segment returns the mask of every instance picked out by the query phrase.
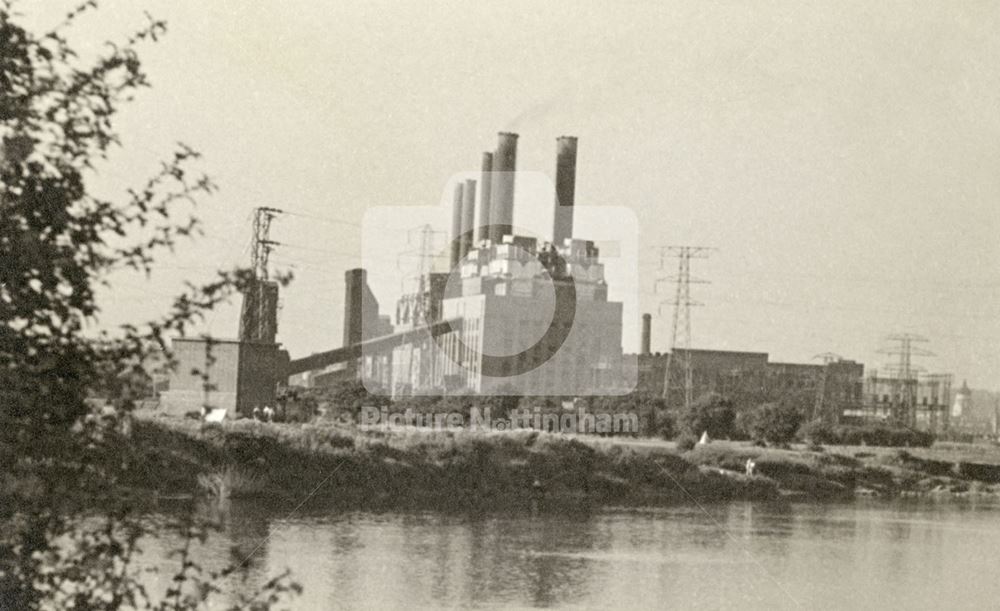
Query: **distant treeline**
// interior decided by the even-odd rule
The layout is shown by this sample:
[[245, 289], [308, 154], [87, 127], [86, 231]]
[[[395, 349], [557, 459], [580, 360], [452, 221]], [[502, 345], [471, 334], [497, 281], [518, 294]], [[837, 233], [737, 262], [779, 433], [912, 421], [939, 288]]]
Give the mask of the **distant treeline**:
[[429, 394], [392, 398], [360, 382], [351, 381], [324, 388], [291, 389], [283, 399], [293, 420], [307, 421], [321, 414], [326, 418], [357, 417], [363, 407], [385, 408], [391, 412], [411, 411], [422, 414], [449, 413], [468, 414], [472, 407], [489, 407], [494, 417], [504, 417], [518, 410], [528, 409], [559, 412], [568, 408], [595, 413], [635, 413], [639, 419], [639, 434], [676, 440], [682, 449], [693, 447], [699, 437], [706, 434], [712, 439], [751, 440], [763, 445], [781, 445], [796, 441], [814, 444], [913, 447], [927, 447], [935, 441], [932, 434], [887, 423], [856, 425], [834, 425], [806, 419], [812, 405], [794, 394], [781, 401], [761, 404], [738, 403], [726, 396], [711, 392], [699, 398], [688, 408], [669, 408], [664, 399], [651, 394], [638, 392], [625, 395], [581, 398], [540, 396], [521, 396], [511, 393], [496, 396]]
[[799, 434], [803, 439], [817, 444], [840, 445], [859, 445], [894, 447], [929, 447], [935, 442], [935, 437], [932, 433], [906, 428], [880, 424], [862, 425], [831, 425], [817, 422], [813, 422], [804, 426]]

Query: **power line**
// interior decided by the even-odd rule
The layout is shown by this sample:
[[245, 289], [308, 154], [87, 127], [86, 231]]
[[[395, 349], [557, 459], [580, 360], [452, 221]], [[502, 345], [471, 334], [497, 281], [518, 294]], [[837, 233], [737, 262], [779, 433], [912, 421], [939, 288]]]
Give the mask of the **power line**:
[[291, 211], [285, 210], [284, 214], [291, 216], [313, 220], [317, 220], [333, 224], [348, 226], [359, 228], [363, 227], [361, 223], [317, 215]]

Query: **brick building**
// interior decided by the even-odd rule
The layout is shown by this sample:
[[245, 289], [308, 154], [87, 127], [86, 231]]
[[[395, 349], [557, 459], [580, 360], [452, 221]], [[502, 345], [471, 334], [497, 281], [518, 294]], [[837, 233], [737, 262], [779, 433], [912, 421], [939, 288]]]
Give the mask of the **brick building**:
[[[768, 353], [693, 349], [687, 351], [675, 350], [675, 372], [680, 371], [686, 357], [690, 360], [692, 375], [692, 395], [694, 399], [710, 393], [718, 393], [731, 399], [740, 407], [750, 407], [764, 403], [785, 400], [795, 401], [813, 417], [821, 418], [829, 422], [839, 422], [845, 411], [860, 409], [864, 398], [863, 391], [864, 369], [863, 364], [848, 360], [832, 360], [828, 362], [811, 364], [771, 362]], [[668, 357], [667, 353], [636, 354], [638, 390], [662, 396]], [[683, 375], [675, 373], [667, 399], [669, 405], [677, 407], [684, 403]], [[643, 345], [649, 345], [644, 338]]]

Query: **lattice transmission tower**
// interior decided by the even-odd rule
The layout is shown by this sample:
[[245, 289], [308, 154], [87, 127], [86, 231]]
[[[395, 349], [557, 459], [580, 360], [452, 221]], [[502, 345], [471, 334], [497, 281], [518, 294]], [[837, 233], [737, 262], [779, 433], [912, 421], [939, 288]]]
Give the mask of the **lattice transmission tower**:
[[278, 288], [277, 283], [269, 281], [269, 259], [271, 252], [279, 243], [270, 239], [271, 221], [283, 211], [270, 207], [257, 207], [254, 212], [251, 254], [251, 267], [253, 274], [252, 282], [244, 296], [243, 305], [241, 312], [239, 337], [241, 341], [257, 341], [274, 342], [277, 329]]
[[899, 422], [911, 427], [916, 425], [916, 407], [918, 380], [918, 374], [924, 370], [913, 363], [913, 357], [934, 356], [932, 352], [915, 346], [916, 343], [927, 343], [928, 339], [919, 335], [910, 333], [897, 333], [886, 336], [885, 340], [889, 345], [878, 352], [898, 357], [897, 363], [882, 368], [892, 380], [892, 417]]
[[692, 259], [707, 259], [712, 248], [696, 246], [666, 246], [660, 248], [660, 268], [665, 269], [667, 255], [678, 259], [677, 274], [657, 279], [657, 283], [667, 281], [676, 285], [673, 300], [664, 301], [659, 305], [673, 305], [673, 311], [670, 347], [664, 371], [663, 398], [670, 404], [672, 390], [683, 386], [683, 407], [688, 408], [693, 400], [693, 380], [691, 356], [691, 319], [690, 310], [692, 306], [700, 306], [704, 304], [691, 299], [690, 284], [705, 284], [709, 281], [692, 277], [690, 271]]
[[[425, 224], [408, 230], [408, 244], [412, 247], [400, 253], [397, 259], [397, 270], [401, 272], [400, 289], [404, 299], [407, 295], [413, 299], [410, 317], [414, 325], [425, 324], [435, 319], [438, 313], [434, 310], [432, 300], [434, 273], [440, 259], [447, 260], [444, 253], [439, 252], [438, 242], [441, 237], [446, 236], [445, 232], [437, 231], [430, 224]], [[402, 261], [408, 258], [416, 258], [416, 266]]]

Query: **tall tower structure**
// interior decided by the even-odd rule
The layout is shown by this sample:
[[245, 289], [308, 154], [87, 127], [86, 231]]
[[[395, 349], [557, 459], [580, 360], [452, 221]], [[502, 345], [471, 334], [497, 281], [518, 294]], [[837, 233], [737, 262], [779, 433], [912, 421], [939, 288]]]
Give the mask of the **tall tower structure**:
[[896, 363], [884, 368], [892, 382], [891, 417], [898, 422], [911, 427], [916, 426], [916, 399], [918, 383], [918, 375], [922, 368], [913, 364], [913, 358], [920, 356], [933, 356], [932, 352], [919, 348], [915, 344], [929, 342], [927, 338], [911, 333], [899, 333], [890, 335], [885, 338], [888, 345], [879, 352], [898, 358]]
[[708, 283], [707, 281], [693, 278], [690, 273], [691, 259], [707, 259], [712, 248], [696, 246], [668, 246], [660, 248], [661, 270], [665, 265], [665, 259], [668, 254], [678, 260], [677, 275], [658, 279], [658, 282], [665, 280], [675, 284], [674, 300], [662, 302], [661, 305], [673, 305], [673, 313], [670, 346], [664, 373], [663, 398], [667, 400], [669, 407], [672, 392], [679, 387], [683, 387], [683, 407], [688, 408], [693, 400], [693, 385], [691, 355], [691, 324], [690, 307], [704, 305], [691, 299], [690, 284]]
[[253, 238], [251, 252], [251, 266], [253, 277], [244, 295], [240, 318], [239, 337], [240, 341], [272, 343], [276, 340], [278, 299], [278, 283], [269, 280], [269, 254], [278, 243], [270, 239], [270, 228], [272, 220], [283, 211], [275, 208], [259, 207], [255, 209], [253, 224]]

